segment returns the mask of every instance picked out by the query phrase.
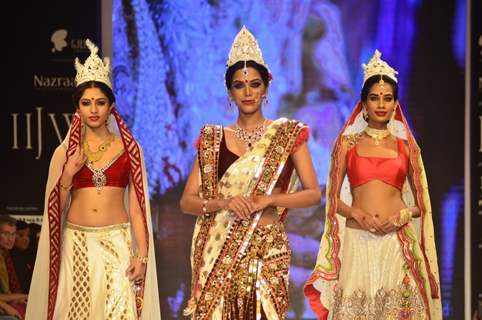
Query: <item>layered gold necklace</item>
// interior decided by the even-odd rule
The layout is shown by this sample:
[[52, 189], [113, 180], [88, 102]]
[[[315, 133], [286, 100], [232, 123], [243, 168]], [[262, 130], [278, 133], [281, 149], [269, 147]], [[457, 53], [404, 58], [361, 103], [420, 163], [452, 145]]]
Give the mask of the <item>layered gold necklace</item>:
[[86, 155], [89, 162], [92, 163], [98, 162], [103, 156], [114, 140], [114, 136], [113, 134], [109, 134], [109, 135], [99, 146], [97, 150], [98, 151], [91, 151], [87, 140], [84, 140], [83, 145], [83, 150], [85, 155]]
[[381, 140], [382, 140], [390, 135], [390, 131], [387, 129], [377, 129], [371, 128], [367, 126], [365, 130], [366, 134], [371, 137], [374, 141], [375, 145], [379, 145]]

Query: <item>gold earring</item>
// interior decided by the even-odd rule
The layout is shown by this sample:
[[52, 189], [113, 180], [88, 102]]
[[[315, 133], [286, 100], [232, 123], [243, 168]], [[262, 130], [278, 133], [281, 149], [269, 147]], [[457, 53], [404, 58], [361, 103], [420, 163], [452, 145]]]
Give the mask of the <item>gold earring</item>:
[[363, 107], [362, 111], [363, 119], [366, 121], [368, 121], [368, 112], [366, 107]]

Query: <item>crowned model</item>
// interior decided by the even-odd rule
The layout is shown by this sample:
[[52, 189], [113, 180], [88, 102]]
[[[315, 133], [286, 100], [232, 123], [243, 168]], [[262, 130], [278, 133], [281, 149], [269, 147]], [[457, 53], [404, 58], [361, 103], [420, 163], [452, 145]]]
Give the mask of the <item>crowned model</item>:
[[315, 268], [305, 287], [304, 291], [319, 319], [442, 319], [438, 267], [434, 241], [432, 215], [426, 177], [420, 151], [399, 105], [398, 97], [397, 72], [381, 59], [381, 53], [377, 51], [367, 65], [363, 65], [364, 79], [361, 98], [337, 139], [333, 149], [329, 177], [327, 182], [325, 227]]
[[72, 319], [160, 319], [159, 303], [148, 190], [142, 150], [125, 124], [115, 107], [110, 76], [111, 72], [108, 58], [102, 60], [98, 55], [98, 49], [91, 41], [85, 40], [90, 53], [84, 64], [75, 59], [76, 77], [76, 86], [73, 97], [76, 110], [67, 136], [52, 156], [46, 190], [45, 207], [38, 251], [27, 307], [26, 319], [37, 320]]
[[[303, 207], [319, 204], [320, 192], [306, 143], [309, 133], [307, 126], [297, 121], [283, 118], [272, 121], [263, 116], [262, 107], [266, 105], [271, 76], [256, 39], [244, 26], [236, 37], [229, 54], [225, 76], [225, 83], [231, 103], [238, 109], [238, 120], [229, 126], [206, 125], [202, 128], [197, 144], [198, 154], [181, 199], [181, 207], [184, 212], [198, 216], [192, 240], [192, 277], [191, 296], [184, 313], [196, 320], [209, 319], [285, 319], [288, 309], [288, 272], [291, 254], [284, 226], [288, 208]], [[304, 189], [296, 192], [297, 174], [301, 180]]]

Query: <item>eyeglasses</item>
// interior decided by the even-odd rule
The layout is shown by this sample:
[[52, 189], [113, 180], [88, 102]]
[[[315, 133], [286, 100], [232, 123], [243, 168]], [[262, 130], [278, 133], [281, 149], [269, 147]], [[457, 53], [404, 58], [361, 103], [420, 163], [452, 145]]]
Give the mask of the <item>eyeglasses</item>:
[[0, 232], [0, 236], [7, 238], [12, 238], [16, 237], [17, 233], [15, 232], [9, 233], [11, 232]]

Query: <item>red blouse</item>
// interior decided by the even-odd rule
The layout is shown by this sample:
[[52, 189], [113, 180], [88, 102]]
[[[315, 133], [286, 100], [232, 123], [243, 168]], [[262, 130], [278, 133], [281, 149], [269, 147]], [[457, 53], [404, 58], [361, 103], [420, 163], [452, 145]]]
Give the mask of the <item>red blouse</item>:
[[352, 189], [373, 180], [379, 180], [391, 185], [402, 191], [402, 188], [408, 173], [408, 157], [405, 150], [405, 146], [402, 139], [397, 139], [398, 156], [394, 158], [378, 157], [370, 157], [360, 156], [357, 151], [356, 144], [347, 154], [347, 173]]
[[[124, 188], [128, 185], [130, 172], [130, 163], [127, 151], [126, 153], [124, 150], [123, 152], [114, 158], [104, 171], [106, 178], [106, 186]], [[73, 184], [72, 189], [77, 189], [84, 188], [95, 187], [93, 180], [93, 173], [89, 167], [85, 164], [77, 173], [73, 178]]]

